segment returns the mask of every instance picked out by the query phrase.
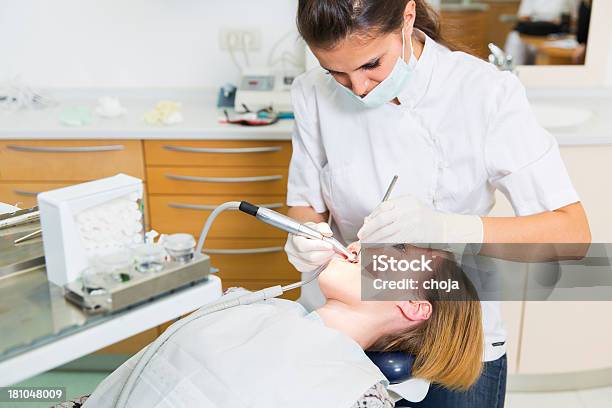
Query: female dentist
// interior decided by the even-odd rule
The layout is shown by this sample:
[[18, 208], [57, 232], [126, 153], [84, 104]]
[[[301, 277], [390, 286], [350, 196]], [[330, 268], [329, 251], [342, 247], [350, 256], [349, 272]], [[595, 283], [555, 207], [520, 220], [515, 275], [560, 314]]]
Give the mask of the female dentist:
[[[436, 14], [424, 0], [299, 0], [297, 22], [299, 31], [324, 69], [314, 69], [295, 79], [292, 94], [296, 122], [288, 185], [289, 215], [304, 222], [312, 222], [321, 232], [333, 233], [325, 222], [331, 213], [337, 237], [347, 243], [357, 240], [364, 242], [470, 242], [474, 243], [557, 242], [590, 242], [590, 232], [584, 210], [568, 176], [555, 139], [537, 124], [519, 79], [463, 52], [458, 52], [441, 34]], [[461, 393], [434, 386], [425, 400], [414, 407], [503, 407], [506, 375], [505, 338], [499, 303], [483, 302], [485, 340], [484, 371], [479, 381], [467, 392]], [[335, 254], [330, 246], [320, 241], [289, 235], [285, 248], [291, 263], [303, 274], [311, 273]], [[486, 217], [495, 202], [494, 192], [498, 189], [510, 200], [517, 216], [505, 218]], [[390, 201], [378, 205], [394, 174], [400, 177]], [[314, 308], [319, 301], [305, 290], [305, 303]]]

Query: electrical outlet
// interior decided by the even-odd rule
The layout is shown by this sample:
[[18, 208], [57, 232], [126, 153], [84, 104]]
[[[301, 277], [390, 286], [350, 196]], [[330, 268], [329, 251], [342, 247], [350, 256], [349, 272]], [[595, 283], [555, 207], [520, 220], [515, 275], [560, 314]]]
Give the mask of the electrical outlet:
[[253, 29], [247, 29], [242, 31], [242, 41], [244, 45], [248, 51], [259, 51], [261, 48], [261, 34], [259, 29], [251, 28]]
[[224, 28], [226, 29], [221, 29], [219, 38], [220, 42], [220, 50], [228, 50], [232, 47], [235, 51], [246, 49], [249, 51], [258, 51], [261, 47], [261, 32], [257, 29], [236, 29]]

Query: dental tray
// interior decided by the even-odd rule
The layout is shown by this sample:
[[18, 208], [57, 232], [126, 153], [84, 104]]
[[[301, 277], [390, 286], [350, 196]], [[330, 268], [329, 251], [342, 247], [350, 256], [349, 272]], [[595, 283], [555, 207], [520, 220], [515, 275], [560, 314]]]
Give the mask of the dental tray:
[[207, 279], [210, 273], [210, 260], [209, 256], [202, 254], [186, 263], [169, 262], [165, 263], [164, 268], [158, 272], [150, 272], [142, 273], [132, 269], [123, 271], [122, 276], [129, 276], [129, 280], [123, 281], [115, 280], [110, 277], [104, 281], [106, 285], [97, 289], [84, 290], [81, 278], [64, 286], [64, 295], [67, 300], [75, 304], [88, 313], [115, 312], [146, 301], [163, 294]]

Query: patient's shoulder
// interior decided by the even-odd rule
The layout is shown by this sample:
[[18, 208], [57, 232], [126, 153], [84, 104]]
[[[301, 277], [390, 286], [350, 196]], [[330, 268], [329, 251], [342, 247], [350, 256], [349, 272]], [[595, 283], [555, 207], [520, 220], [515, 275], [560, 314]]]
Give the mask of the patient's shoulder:
[[368, 390], [351, 408], [391, 408], [395, 406], [395, 404], [384, 385], [381, 383], [377, 383]]

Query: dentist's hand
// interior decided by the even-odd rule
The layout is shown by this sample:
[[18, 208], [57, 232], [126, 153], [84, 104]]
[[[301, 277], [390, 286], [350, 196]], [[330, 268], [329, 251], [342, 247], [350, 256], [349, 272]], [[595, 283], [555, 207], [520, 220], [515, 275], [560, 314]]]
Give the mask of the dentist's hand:
[[[289, 262], [300, 272], [305, 273], [313, 272], [323, 265], [329, 262], [335, 254], [332, 244], [316, 239], [312, 239], [292, 234], [289, 234], [285, 247]], [[328, 224], [323, 222], [317, 224], [309, 221], [306, 225], [315, 229], [327, 236], [331, 236], [334, 234]]]
[[405, 196], [382, 203], [364, 220], [364, 224], [357, 234], [361, 242], [378, 243], [475, 243], [481, 244], [483, 240], [483, 224], [480, 216], [441, 213], [426, 207], [413, 196]]

